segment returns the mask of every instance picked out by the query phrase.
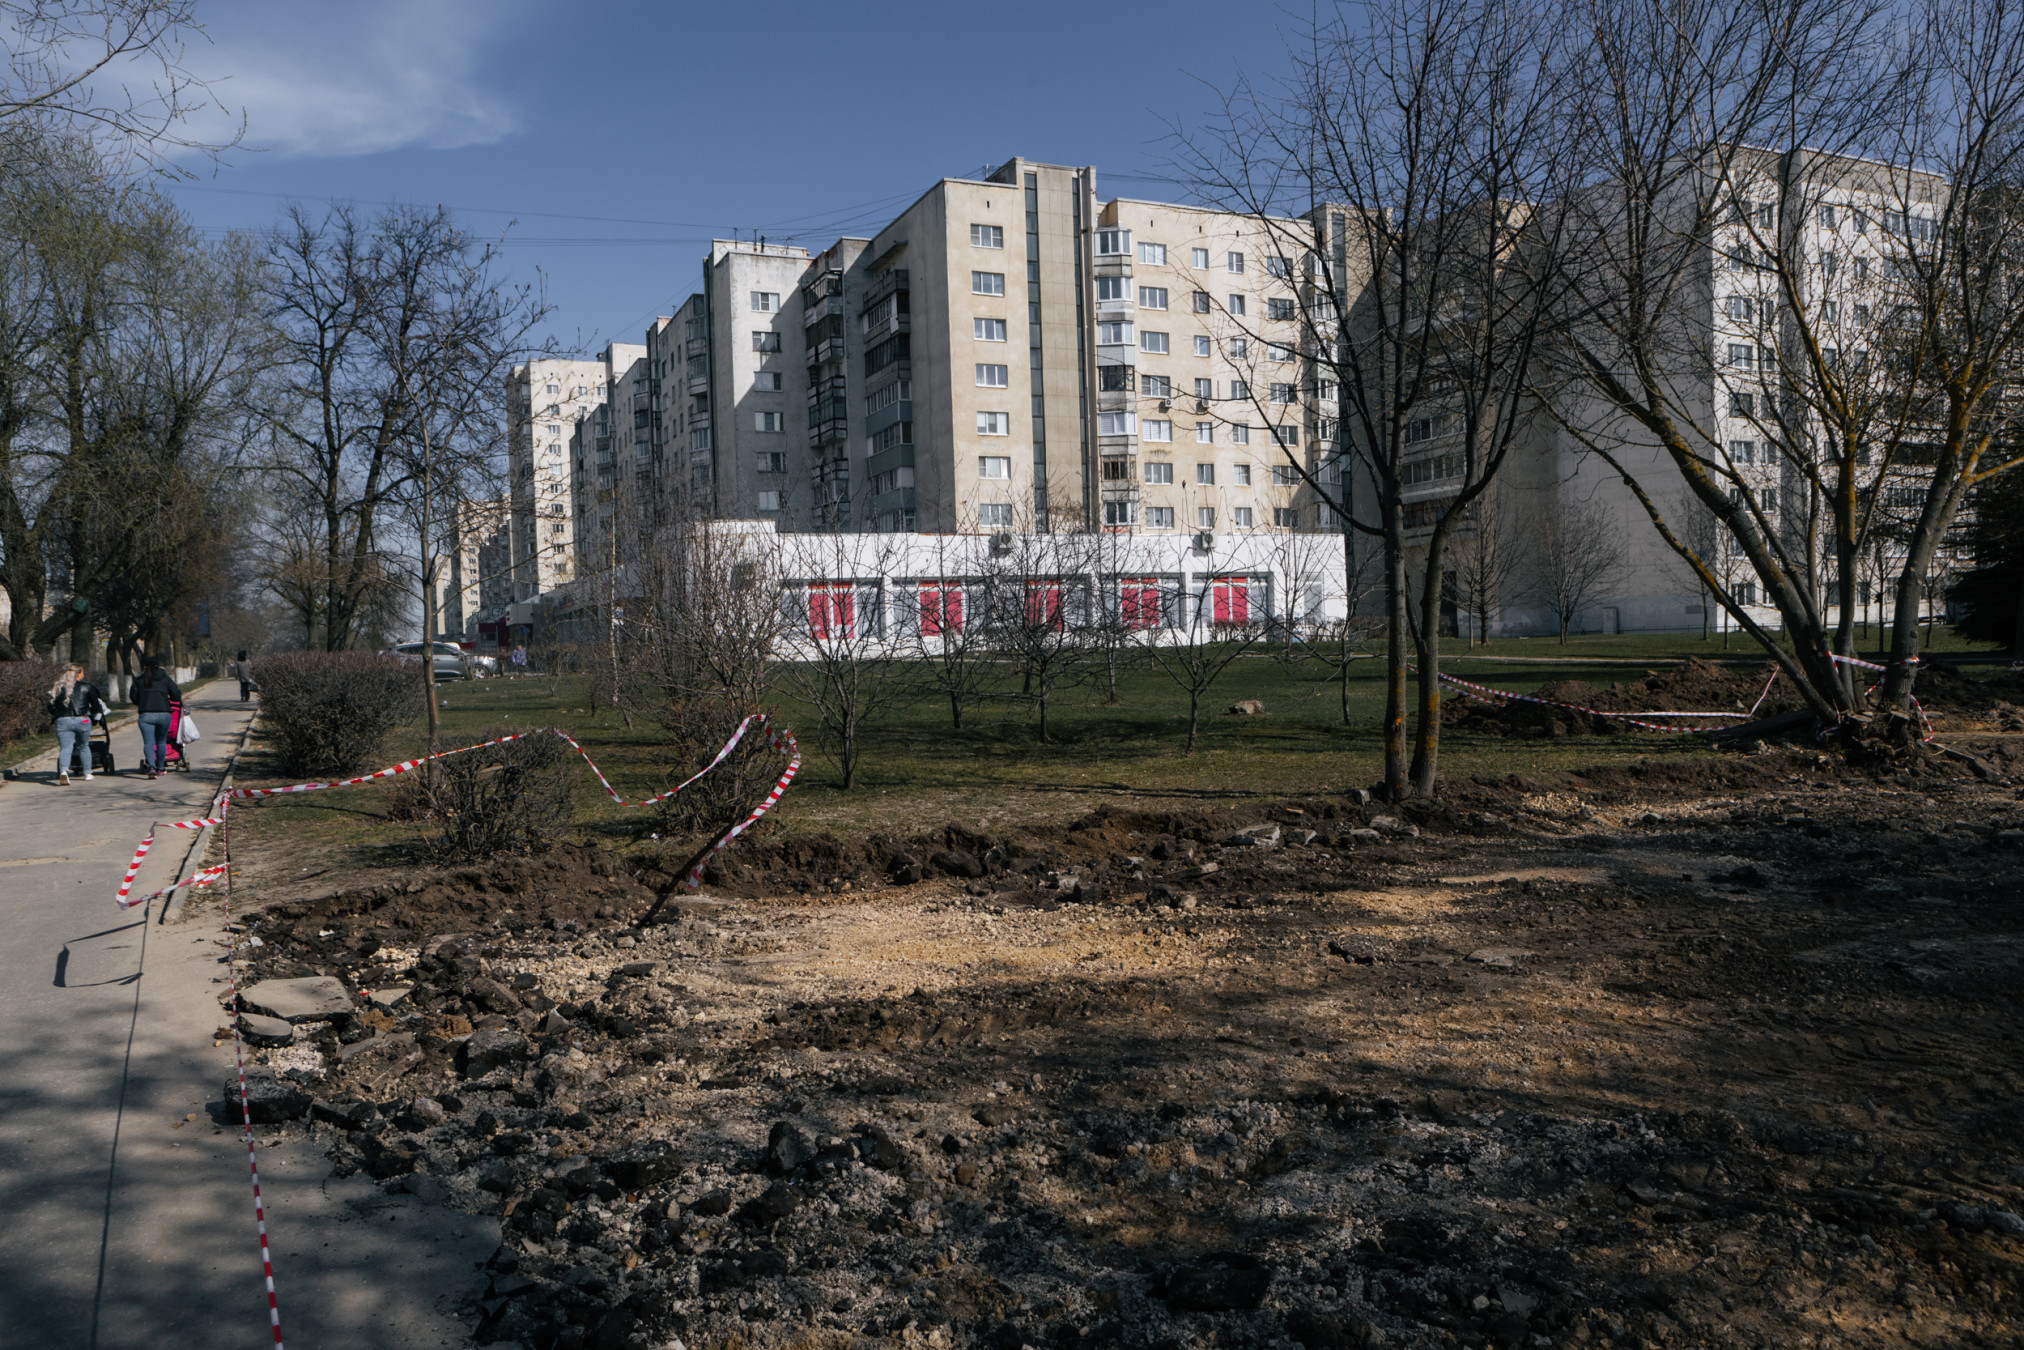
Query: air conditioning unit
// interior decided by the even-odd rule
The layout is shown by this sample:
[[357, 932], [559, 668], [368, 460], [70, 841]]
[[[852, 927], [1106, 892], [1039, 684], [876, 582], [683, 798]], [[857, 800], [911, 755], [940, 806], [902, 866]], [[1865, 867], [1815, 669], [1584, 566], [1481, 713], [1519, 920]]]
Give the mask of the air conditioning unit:
[[1011, 531], [998, 531], [991, 536], [989, 547], [991, 553], [995, 555], [1003, 555], [1008, 553], [1013, 549], [1014, 537]]
[[1161, 412], [1167, 412], [1171, 410], [1171, 402], [1163, 398], [1158, 405]]
[[1195, 534], [1193, 538], [1193, 546], [1196, 551], [1208, 553], [1214, 549], [1216, 538], [1213, 532], [1203, 531]]
[[1194, 411], [1197, 413], [1207, 413], [1209, 406], [1206, 400], [1196, 399]]

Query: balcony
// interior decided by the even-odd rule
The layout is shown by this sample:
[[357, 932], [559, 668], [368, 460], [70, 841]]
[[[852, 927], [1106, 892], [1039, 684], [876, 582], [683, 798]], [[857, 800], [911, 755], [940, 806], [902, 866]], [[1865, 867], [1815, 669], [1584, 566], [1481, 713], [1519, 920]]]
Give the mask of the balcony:
[[1099, 482], [1106, 499], [1113, 499], [1123, 494], [1137, 495], [1139, 475], [1137, 455], [1110, 452], [1108, 443], [1125, 438], [1102, 438], [1106, 446], [1100, 456]]
[[890, 269], [875, 277], [868, 288], [861, 307], [866, 311], [898, 291], [911, 290], [908, 269]]

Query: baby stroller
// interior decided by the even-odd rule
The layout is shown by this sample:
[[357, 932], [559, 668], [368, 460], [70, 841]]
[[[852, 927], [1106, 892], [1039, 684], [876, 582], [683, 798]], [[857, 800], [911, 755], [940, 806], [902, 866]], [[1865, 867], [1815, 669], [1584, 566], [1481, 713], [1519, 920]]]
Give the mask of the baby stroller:
[[[68, 772], [74, 767], [81, 774], [83, 770], [82, 761], [85, 755], [90, 755], [91, 771], [95, 774], [113, 775], [116, 771], [112, 742], [107, 718], [102, 715], [93, 718], [84, 743], [71, 755], [75, 764], [60, 766], [63, 772]], [[90, 734], [94, 729], [100, 739], [91, 739]]]
[[170, 720], [164, 756], [163, 772], [190, 771], [190, 765], [184, 750], [183, 704], [173, 699], [170, 704]]

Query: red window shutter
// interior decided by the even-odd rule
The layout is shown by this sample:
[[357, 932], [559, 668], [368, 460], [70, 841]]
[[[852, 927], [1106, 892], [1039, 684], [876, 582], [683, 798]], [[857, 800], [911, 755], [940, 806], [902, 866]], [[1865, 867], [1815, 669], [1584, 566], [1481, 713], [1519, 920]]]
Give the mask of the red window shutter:
[[1224, 581], [1216, 581], [1212, 587], [1213, 622], [1218, 625], [1226, 625], [1230, 623], [1231, 599], [1229, 584]]
[[957, 633], [963, 632], [963, 594], [960, 588], [951, 587], [942, 592], [943, 616], [942, 625], [944, 632]]
[[1238, 626], [1248, 625], [1248, 583], [1242, 579], [1234, 579], [1230, 586], [1230, 596], [1231, 622]]
[[919, 592], [920, 631], [923, 636], [939, 636], [942, 631], [942, 593], [934, 588], [922, 587]]

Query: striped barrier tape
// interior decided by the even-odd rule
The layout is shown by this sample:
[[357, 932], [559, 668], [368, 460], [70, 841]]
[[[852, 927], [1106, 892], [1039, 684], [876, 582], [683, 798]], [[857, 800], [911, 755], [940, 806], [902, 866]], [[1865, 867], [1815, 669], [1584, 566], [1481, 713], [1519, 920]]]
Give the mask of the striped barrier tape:
[[223, 823], [230, 800], [253, 799], [357, 785], [404, 774], [433, 761], [541, 734], [554, 734], [577, 752], [615, 803], [630, 810], [652, 805], [676, 796], [722, 764], [732, 754], [755, 723], [767, 729], [769, 748], [790, 754], [791, 762], [758, 807], [712, 842], [685, 875], [681, 885], [694, 890], [708, 861], [771, 810], [797, 775], [802, 764], [798, 743], [790, 730], [774, 728], [766, 714], [753, 714], [742, 720], [729, 739], [706, 766], [672, 788], [632, 803], [623, 799], [577, 740], [558, 728], [540, 728], [415, 759], [349, 779], [272, 788], [236, 788], [220, 791], [207, 818], [154, 824], [135, 850], [114, 898], [120, 908], [130, 908], [185, 887], [200, 888], [211, 884], [224, 874], [221, 867], [204, 868], [183, 880], [141, 897], [130, 894], [134, 878], [155, 842], [157, 829], [200, 829]]
[[[1923, 732], [1919, 739], [1921, 744], [1931, 743], [1937, 735], [1919, 700], [1914, 696], [1908, 695], [1908, 699], [1917, 717]], [[1823, 652], [1831, 662], [1879, 672], [1888, 672], [1889, 666], [1830, 652]], [[1916, 668], [1920, 662], [1919, 656], [1915, 654], [1905, 659], [1903, 664]], [[1874, 693], [1879, 684], [1873, 684], [1865, 690], [1865, 699]], [[1914, 668], [1913, 677], [1918, 672]]]
[[[1672, 726], [1640, 720], [1644, 718], [1693, 718], [1735, 720], [1747, 720], [1749, 713], [1644, 711], [1629, 714], [1602, 710], [1552, 699], [1506, 691], [1472, 683], [1444, 673], [1438, 679], [1488, 701], [1520, 701], [1555, 707], [1625, 722], [1645, 729], [1672, 734], [1692, 734], [1723, 729], [1719, 726]], [[1768, 681], [1764, 695], [1760, 694], [1757, 705], [1761, 704], [1770, 687]]]

